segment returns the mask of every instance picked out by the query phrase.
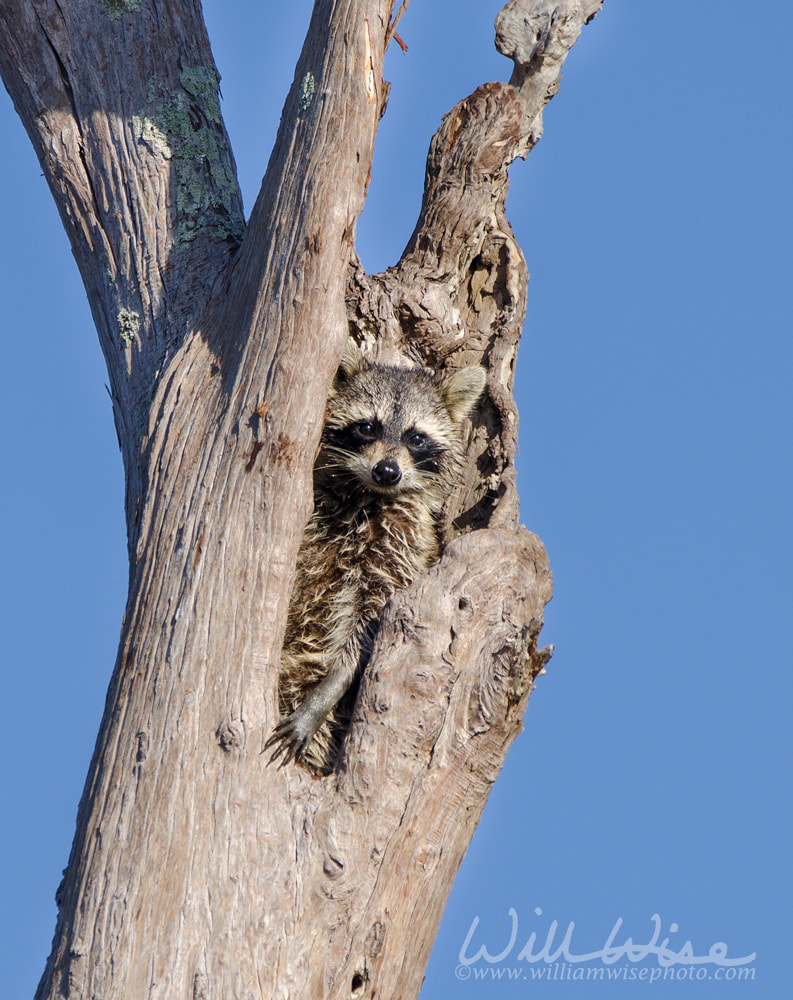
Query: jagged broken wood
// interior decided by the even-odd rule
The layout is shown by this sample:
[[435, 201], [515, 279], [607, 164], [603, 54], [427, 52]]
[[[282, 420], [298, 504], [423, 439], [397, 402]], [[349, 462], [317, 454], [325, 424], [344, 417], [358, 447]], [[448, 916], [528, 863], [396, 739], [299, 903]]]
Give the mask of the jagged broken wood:
[[[549, 654], [535, 645], [551, 580], [542, 544], [519, 527], [513, 463], [518, 420], [511, 394], [515, 355], [526, 306], [526, 266], [504, 215], [508, 164], [535, 142], [567, 52], [601, 0], [511, 0], [497, 18], [497, 45], [514, 64], [511, 83], [485, 83], [447, 115], [431, 145], [422, 209], [414, 235], [395, 269], [367, 276], [355, 255], [352, 235], [365, 198], [375, 134], [388, 91], [382, 77], [383, 55], [404, 5], [388, 0], [317, 0], [260, 195], [245, 226], [230, 147], [217, 102], [217, 77], [198, 2], [168, 5], [152, 0], [0, 0], [0, 68], [51, 187], [83, 278], [107, 363], [125, 471], [130, 590], [120, 649], [63, 884], [53, 949], [37, 996], [54, 997], [415, 996], [452, 880], [522, 716], [533, 681]], [[471, 438], [466, 474], [446, 513], [451, 543], [435, 568], [387, 607], [339, 770], [316, 782], [297, 768], [269, 769], [260, 751], [277, 718], [277, 665], [295, 557], [311, 501], [310, 473], [327, 389], [351, 326], [373, 355], [402, 355], [438, 369], [485, 360], [489, 370], [487, 402]]]

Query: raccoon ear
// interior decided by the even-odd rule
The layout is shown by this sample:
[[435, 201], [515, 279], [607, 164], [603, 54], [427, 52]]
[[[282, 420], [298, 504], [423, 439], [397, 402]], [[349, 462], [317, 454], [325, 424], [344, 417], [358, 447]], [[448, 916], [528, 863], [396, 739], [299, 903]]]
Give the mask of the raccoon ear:
[[349, 337], [334, 381], [336, 385], [348, 380], [360, 372], [367, 368], [367, 363], [358, 345], [352, 338]]
[[438, 388], [453, 421], [458, 423], [470, 414], [480, 397], [485, 386], [487, 374], [485, 368], [481, 366], [469, 366], [458, 370], [447, 376], [441, 381]]

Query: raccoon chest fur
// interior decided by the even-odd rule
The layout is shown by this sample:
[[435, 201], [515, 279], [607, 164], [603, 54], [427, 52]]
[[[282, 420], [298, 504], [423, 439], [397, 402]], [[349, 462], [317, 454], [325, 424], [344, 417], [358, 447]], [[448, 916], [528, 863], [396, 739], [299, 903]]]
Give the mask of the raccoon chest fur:
[[299, 555], [284, 649], [286, 655], [323, 651], [331, 660], [335, 651], [341, 652], [357, 630], [375, 623], [392, 593], [408, 586], [437, 559], [439, 551], [438, 532], [432, 516], [420, 503], [406, 501], [398, 504], [378, 505], [373, 509], [363, 509], [348, 520], [340, 520], [333, 510], [318, 509], [308, 527]]
[[460, 462], [462, 422], [475, 404], [485, 384], [484, 368], [465, 368], [436, 383], [427, 372], [367, 365], [356, 348], [349, 348], [328, 399], [326, 420], [314, 474], [314, 513], [306, 529], [298, 557], [279, 674], [279, 706], [282, 720], [266, 745], [276, 747], [273, 758], [295, 759], [317, 775], [331, 771], [354, 705], [358, 678], [368, 659], [379, 618], [390, 596], [411, 584], [437, 560], [440, 550], [438, 518]]

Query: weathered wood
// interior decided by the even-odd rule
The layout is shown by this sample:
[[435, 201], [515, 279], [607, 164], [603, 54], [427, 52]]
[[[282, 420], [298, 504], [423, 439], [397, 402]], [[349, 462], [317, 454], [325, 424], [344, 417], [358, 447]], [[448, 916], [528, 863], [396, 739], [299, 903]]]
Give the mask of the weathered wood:
[[429, 148], [422, 206], [417, 225], [396, 268], [370, 277], [355, 263], [348, 302], [350, 320], [362, 336], [377, 339], [382, 349], [407, 348], [432, 365], [443, 364], [452, 353], [461, 365], [484, 358], [491, 372], [490, 394], [471, 442], [466, 478], [450, 504], [450, 526], [456, 528], [516, 525], [519, 505], [513, 470], [519, 419], [512, 395], [517, 348], [525, 316], [528, 270], [505, 214], [509, 164], [517, 157], [525, 157], [542, 134], [542, 110], [558, 89], [561, 68], [583, 25], [595, 16], [603, 0], [510, 0], [496, 18], [496, 46], [515, 63], [511, 83], [485, 83], [446, 115]]
[[550, 649], [536, 650], [536, 640], [552, 587], [546, 554], [540, 541], [524, 529], [517, 531], [477, 531], [450, 543], [439, 564], [416, 586], [392, 600], [385, 615], [370, 669], [363, 685], [348, 742], [346, 769], [340, 773], [336, 801], [320, 810], [315, 830], [332, 832], [334, 845], [361, 845], [347, 866], [343, 847], [334, 854], [321, 840], [305, 838], [304, 850], [309, 854], [320, 846], [324, 870], [341, 900], [350, 934], [348, 957], [334, 981], [334, 996], [344, 996], [356, 975], [368, 980], [379, 996], [417, 996], [447, 897], [437, 887], [451, 885], [477, 825], [490, 790], [501, 769], [507, 750], [518, 733], [534, 680], [550, 655]]
[[[513, 462], [518, 420], [511, 394], [515, 354], [525, 311], [527, 268], [504, 215], [508, 164], [533, 144], [567, 52], [600, 0], [511, 0], [497, 21], [498, 45], [516, 63], [511, 84], [485, 84], [447, 115], [431, 146], [421, 216], [400, 263], [383, 275], [366, 276], [353, 252], [353, 234], [365, 197], [374, 139], [386, 92], [381, 70], [395, 5], [387, 0], [317, 0], [259, 198], [245, 227], [231, 153], [217, 103], [217, 78], [197, 1], [171, 6], [151, 0], [0, 0], [0, 67], [55, 196], [85, 283], [108, 366], [127, 482], [130, 591], [120, 650], [80, 810], [70, 864], [59, 893], [59, 924], [38, 997], [415, 996], [450, 885], [548, 653], [535, 647], [551, 580], [541, 543], [518, 528]], [[317, 781], [296, 767], [268, 767], [261, 750], [277, 719], [277, 665], [296, 552], [310, 507], [310, 472], [328, 386], [351, 325], [374, 354], [401, 355], [439, 369], [484, 360], [489, 368], [487, 399], [472, 435], [465, 475], [446, 512], [452, 541], [437, 566], [388, 605], [337, 772]]]

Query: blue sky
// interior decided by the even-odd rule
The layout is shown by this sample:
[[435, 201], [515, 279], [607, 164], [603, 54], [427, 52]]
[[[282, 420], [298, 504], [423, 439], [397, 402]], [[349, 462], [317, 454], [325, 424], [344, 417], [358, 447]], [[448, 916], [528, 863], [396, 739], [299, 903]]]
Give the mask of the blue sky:
[[[649, 979], [575, 982], [572, 970], [604, 964], [517, 961], [518, 951], [536, 933], [535, 956], [555, 919], [557, 946], [573, 921], [571, 952], [599, 952], [620, 917], [616, 942], [651, 940], [654, 913], [677, 953], [689, 939], [696, 956], [725, 941], [729, 957], [755, 955], [752, 981], [717, 981], [714, 962], [672, 967], [707, 978], [655, 984], [677, 997], [778, 997], [789, 988], [791, 793], [791, 424], [791, 165], [789, 52], [793, 13], [781, 0], [765, 4], [762, 19], [734, 1], [654, 5], [608, 0], [570, 55], [560, 93], [546, 111], [544, 137], [525, 163], [514, 164], [507, 210], [533, 274], [516, 390], [521, 416], [520, 479], [523, 521], [546, 541], [557, 585], [543, 638], [557, 645], [456, 882], [428, 970], [422, 1000], [533, 996], [633, 998]], [[0, 838], [4, 996], [31, 997], [49, 950], [59, 881], [115, 655], [126, 587], [121, 470], [102, 360], [79, 277], [41, 172], [5, 94], [0, 102], [4, 391], [0, 399], [5, 437], [0, 606], [6, 741]], [[371, 271], [396, 261], [416, 221], [427, 145], [443, 113], [484, 80], [508, 77], [510, 67], [493, 49], [492, 22], [500, 2], [414, 0], [399, 30], [410, 51], [390, 51], [386, 72], [394, 87], [378, 141], [369, 203], [359, 226], [359, 251]], [[210, 1], [205, 6], [247, 210], [255, 199], [310, 9], [307, 0], [284, 6]], [[513, 909], [518, 942], [502, 962], [460, 962], [461, 947], [478, 917], [465, 959], [485, 945], [492, 956], [508, 948]], [[630, 974], [659, 967], [652, 955], [637, 963], [620, 957], [608, 968]], [[531, 986], [536, 969], [557, 979]]]

